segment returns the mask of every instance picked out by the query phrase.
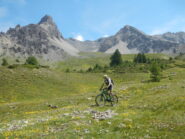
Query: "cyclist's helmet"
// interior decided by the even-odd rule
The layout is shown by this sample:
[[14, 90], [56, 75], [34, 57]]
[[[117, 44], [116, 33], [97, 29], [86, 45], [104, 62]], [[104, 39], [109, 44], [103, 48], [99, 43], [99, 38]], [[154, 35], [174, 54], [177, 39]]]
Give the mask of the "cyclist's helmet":
[[107, 78], [108, 78], [108, 75], [105, 75], [102, 77]]

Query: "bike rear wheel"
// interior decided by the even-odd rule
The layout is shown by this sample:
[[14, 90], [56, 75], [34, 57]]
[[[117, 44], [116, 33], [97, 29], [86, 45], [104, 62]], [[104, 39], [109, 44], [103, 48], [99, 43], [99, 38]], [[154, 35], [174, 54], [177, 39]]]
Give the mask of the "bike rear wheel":
[[100, 94], [101, 95], [97, 95], [95, 99], [96, 105], [100, 106], [104, 106], [106, 102], [106, 100], [104, 96]]
[[115, 95], [111, 95], [111, 105], [113, 106], [117, 104], [118, 102], [118, 97]]

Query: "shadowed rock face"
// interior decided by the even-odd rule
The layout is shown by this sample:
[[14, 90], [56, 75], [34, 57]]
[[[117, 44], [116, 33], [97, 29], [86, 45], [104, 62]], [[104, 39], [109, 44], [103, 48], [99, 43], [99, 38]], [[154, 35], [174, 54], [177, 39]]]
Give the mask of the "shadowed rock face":
[[15, 28], [11, 28], [5, 33], [0, 36], [0, 47], [2, 47], [0, 53], [0, 55], [17, 56], [23, 57], [22, 56], [26, 57], [32, 55], [42, 58], [46, 60], [61, 60], [65, 58], [66, 56], [71, 55], [77, 55], [78, 51], [78, 50], [74, 48], [64, 40], [62, 36], [58, 30], [57, 27], [50, 16], [46, 15], [41, 20], [38, 24], [32, 24], [22, 27], [18, 24]]
[[54, 23], [52, 17], [48, 15], [45, 15], [45, 16], [41, 18], [40, 22], [37, 24], [42, 24], [47, 23], [53, 25], [54, 25]]

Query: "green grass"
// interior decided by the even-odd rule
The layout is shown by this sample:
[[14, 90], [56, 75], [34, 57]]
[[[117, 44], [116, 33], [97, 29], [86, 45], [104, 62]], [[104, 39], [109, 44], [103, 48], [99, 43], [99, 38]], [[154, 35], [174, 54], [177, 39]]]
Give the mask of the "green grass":
[[185, 54], [181, 54], [177, 56], [176, 55], [175, 59], [183, 60], [184, 62], [185, 58]]
[[[142, 138], [181, 139], [185, 138], [185, 118], [184, 114], [185, 106], [185, 68], [176, 65], [184, 65], [183, 61], [176, 61], [172, 67], [164, 71], [163, 72], [163, 79], [159, 82], [155, 83], [151, 82], [147, 82], [150, 78], [150, 73], [111, 73], [110, 76], [114, 79], [115, 85], [114, 89], [119, 97], [119, 102], [117, 106], [112, 107], [108, 105], [103, 107], [94, 106], [94, 99], [102, 82], [102, 77], [103, 73], [69, 73], [61, 72], [61, 66], [64, 70], [68, 65], [72, 68], [81, 68], [82, 64], [92, 65], [96, 62], [102, 63], [105, 59], [108, 63], [108, 56], [99, 54], [93, 54], [87, 58], [77, 59], [70, 59], [72, 63], [62, 62], [58, 69], [47, 69], [43, 68], [37, 69], [32, 69], [23, 67], [19, 67], [14, 69], [9, 69], [5, 67], [0, 67], [0, 138], [32, 138], [37, 139], [44, 138], [48, 139], [53, 138], [104, 138], [108, 139], [117, 138], [129, 138], [134, 139]], [[93, 114], [87, 112], [91, 109], [95, 111], [102, 111], [111, 110], [118, 114], [109, 119], [98, 121], [92, 118]], [[57, 109], [48, 108], [48, 104], [57, 105]], [[125, 55], [125, 59], [130, 59], [135, 55]], [[86, 54], [81, 54], [86, 58]], [[78, 64], [74, 62], [78, 60]], [[163, 57], [164, 55], [159, 56]]]

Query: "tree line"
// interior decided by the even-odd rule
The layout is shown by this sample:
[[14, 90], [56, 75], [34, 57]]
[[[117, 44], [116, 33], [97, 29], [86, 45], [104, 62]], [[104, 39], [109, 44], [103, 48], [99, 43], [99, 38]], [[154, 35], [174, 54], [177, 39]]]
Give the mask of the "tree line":
[[153, 59], [147, 58], [145, 54], [144, 53], [140, 53], [136, 55], [133, 59], [133, 61], [124, 61], [121, 54], [119, 50], [117, 49], [111, 56], [109, 65], [102, 66], [96, 63], [94, 67], [89, 67], [86, 72], [106, 72], [107, 70], [111, 70], [115, 72], [128, 71], [134, 71], [138, 72], [137, 69], [141, 71], [150, 72], [150, 75], [151, 81], [158, 82], [161, 80], [162, 74], [162, 68], [163, 70], [166, 66], [166, 61], [164, 61], [160, 59]]

